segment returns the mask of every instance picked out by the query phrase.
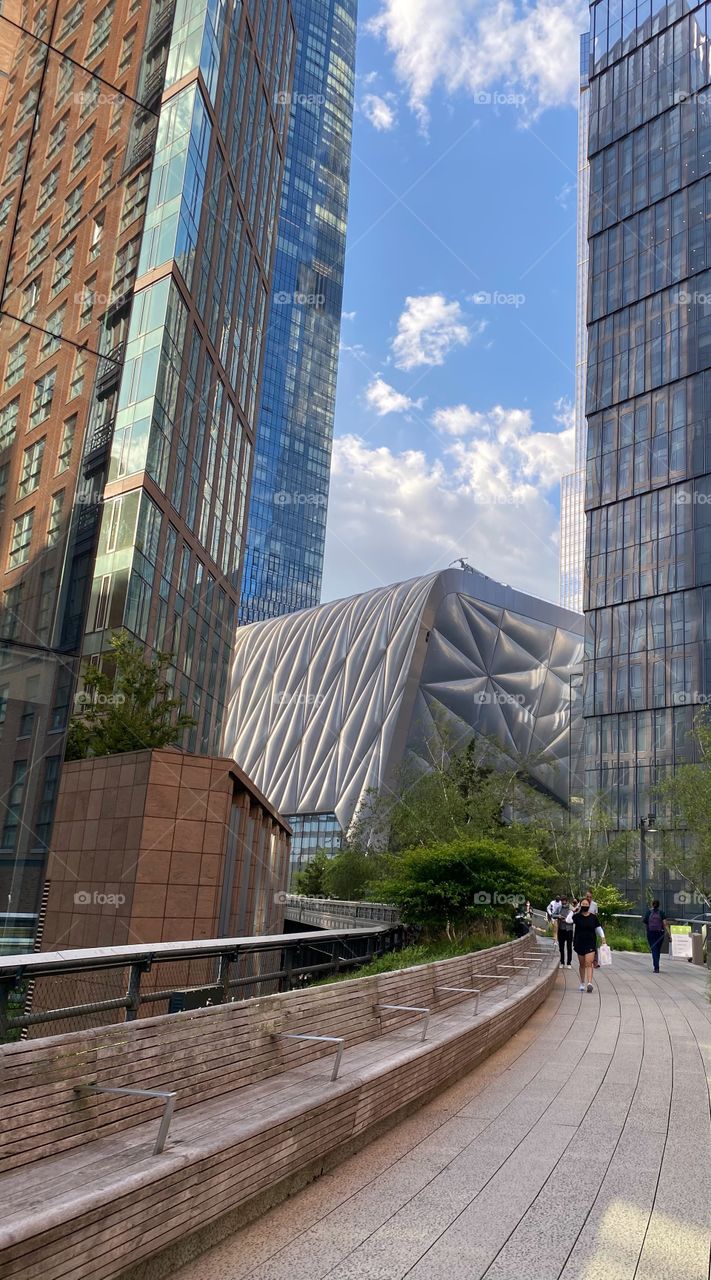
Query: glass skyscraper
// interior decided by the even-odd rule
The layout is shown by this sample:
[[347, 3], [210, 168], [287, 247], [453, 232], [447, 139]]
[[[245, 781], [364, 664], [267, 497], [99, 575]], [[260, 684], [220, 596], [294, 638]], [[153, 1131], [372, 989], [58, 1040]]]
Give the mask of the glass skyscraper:
[[147, 647], [173, 651], [172, 684], [196, 722], [183, 745], [205, 754], [219, 750], [227, 675], [239, 603], [247, 504], [288, 120], [296, 34], [290, 0], [2, 0], [0, 7], [0, 879], [0, 933], [28, 936], [36, 916], [79, 663], [101, 661], [113, 629], [124, 628]]
[[320, 601], [338, 363], [350, 170], [356, 38], [357, 0], [293, 0], [298, 41], [272, 297], [267, 330], [263, 392], [257, 435], [240, 616], [242, 622], [252, 622], [310, 607]]
[[587, 528], [585, 730], [586, 794], [603, 794], [622, 828], [634, 828], [655, 806], [654, 785], [693, 753], [692, 723], [699, 704], [711, 695], [711, 4], [676, 0], [601, 0], [591, 5], [590, 168], [586, 512]]
[[579, 612], [583, 609], [585, 558], [585, 512], [584, 507], [586, 440], [585, 402], [587, 363], [588, 220], [589, 186], [588, 136], [590, 95], [589, 80], [590, 36], [587, 32], [580, 40], [580, 86], [578, 132], [578, 161], [576, 266], [576, 360], [574, 422], [574, 471], [562, 477], [561, 486], [560, 601], [563, 607]]

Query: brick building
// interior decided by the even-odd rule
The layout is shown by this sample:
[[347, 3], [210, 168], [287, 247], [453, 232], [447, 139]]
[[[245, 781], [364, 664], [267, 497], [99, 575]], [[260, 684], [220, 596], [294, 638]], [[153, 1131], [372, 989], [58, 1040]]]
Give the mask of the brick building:
[[36, 912], [80, 660], [99, 662], [112, 630], [123, 626], [147, 646], [174, 651], [173, 684], [196, 721], [184, 745], [205, 755], [219, 750], [226, 683], [239, 591], [245, 518], [262, 363], [263, 332], [274, 253], [295, 40], [290, 0], [228, 0], [218, 5], [192, 0], [5, 0], [0, 7], [0, 790], [0, 938], [4, 913]]

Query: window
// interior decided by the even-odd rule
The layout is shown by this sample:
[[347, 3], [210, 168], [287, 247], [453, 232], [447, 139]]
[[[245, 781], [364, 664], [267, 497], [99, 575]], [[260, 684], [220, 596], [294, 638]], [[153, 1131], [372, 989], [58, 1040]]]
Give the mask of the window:
[[94, 287], [96, 283], [96, 277], [94, 277], [87, 284], [82, 292], [82, 300], [79, 323], [80, 329], [89, 324], [92, 318], [95, 296], [94, 291]]
[[89, 253], [89, 259], [93, 260], [100, 254], [104, 223], [104, 214], [100, 213], [93, 221], [92, 238]]
[[125, 35], [122, 42], [120, 58], [118, 66], [118, 74], [121, 75], [130, 68], [134, 49], [136, 33], [136, 28]]
[[40, 292], [40, 283], [41, 277], [38, 277], [29, 284], [22, 292], [22, 299], [20, 305], [20, 319], [31, 323], [34, 319]]
[[59, 164], [47, 176], [40, 185], [38, 197], [37, 212], [41, 214], [54, 198], [57, 192], [60, 169]]
[[15, 440], [17, 422], [19, 407], [19, 397], [3, 407], [0, 411], [0, 449], [5, 449]]
[[17, 839], [20, 824], [27, 766], [27, 761], [14, 761], [11, 786], [7, 794], [6, 805], [6, 811], [1, 840], [1, 845], [4, 850], [14, 849]]
[[58, 76], [57, 91], [54, 107], [55, 111], [61, 108], [67, 100], [73, 91], [75, 70], [74, 65], [68, 58], [64, 58], [61, 63]]
[[116, 256], [112, 293], [114, 298], [122, 297], [130, 288], [134, 279], [138, 261], [140, 246], [140, 235], [123, 245]]
[[81, 95], [81, 110], [79, 118], [80, 124], [95, 110], [99, 100], [100, 94], [100, 83], [98, 79], [94, 79]]
[[51, 411], [52, 402], [56, 377], [56, 368], [39, 378], [34, 384], [33, 398], [30, 419], [31, 427], [36, 427], [47, 419]]
[[39, 683], [39, 679], [35, 676], [26, 680], [25, 699], [19, 721], [18, 730], [18, 739], [31, 736], [35, 717], [36, 701]]
[[10, 463], [6, 462], [0, 466], [0, 512], [4, 510], [7, 493], [9, 477]]
[[23, 377], [26, 365], [27, 351], [29, 340], [29, 335], [25, 335], [14, 346], [9, 349], [7, 358], [4, 387], [8, 388], [16, 384]]
[[65, 495], [65, 491], [63, 490], [53, 495], [51, 503], [47, 535], [47, 547], [56, 546], [60, 539], [61, 533], [61, 519]]
[[27, 271], [32, 271], [45, 257], [49, 239], [51, 220], [48, 220], [39, 228], [34, 232], [30, 239], [27, 257], [26, 266]]
[[15, 122], [15, 127], [17, 127], [25, 121], [34, 111], [38, 97], [37, 88], [34, 84], [25, 93], [20, 100], [18, 111]]
[[58, 154], [65, 145], [67, 136], [68, 120], [69, 117], [67, 113], [50, 131], [46, 159], [48, 161]]
[[91, 154], [92, 144], [95, 128], [93, 123], [81, 135], [74, 144], [70, 174], [74, 175], [88, 163]]
[[7, 224], [14, 197], [12, 193], [0, 199], [0, 229], [4, 228]]
[[99, 189], [99, 197], [105, 196], [111, 188], [112, 185], [113, 171], [116, 159], [116, 150], [114, 148], [106, 154], [103, 163]]
[[86, 358], [84, 352], [78, 351], [75, 356], [69, 395], [70, 400], [78, 396], [82, 393], [85, 378]]
[[8, 569], [14, 569], [28, 562], [29, 557], [34, 516], [34, 508], [16, 518], [13, 522], [12, 536], [8, 564]]
[[150, 174], [150, 169], [144, 169], [134, 175], [127, 185], [125, 193], [120, 226], [121, 232], [125, 229], [142, 214], [145, 204]]
[[61, 230], [62, 237], [75, 229], [80, 219], [85, 187], [85, 182], [82, 180], [70, 193], [65, 200]]
[[5, 725], [9, 692], [9, 685], [0, 686], [0, 728]]
[[4, 610], [0, 615], [0, 636], [4, 639], [11, 640], [16, 638], [19, 627], [20, 619], [21, 601], [24, 583], [20, 582], [5, 592], [4, 605]]
[[60, 348], [60, 338], [63, 328], [66, 309], [66, 302], [59, 307], [46, 319], [46, 332], [40, 348], [41, 359], [46, 359]]
[[60, 755], [48, 756], [45, 763], [45, 772], [43, 786], [38, 802], [36, 820], [34, 825], [36, 841], [34, 846], [45, 850], [49, 848], [60, 775]]
[[9, 150], [4, 179], [5, 184], [11, 182], [19, 175], [23, 168], [27, 149], [29, 142], [30, 134], [27, 133], [13, 144]]
[[94, 20], [86, 55], [87, 62], [92, 60], [102, 52], [108, 43], [110, 33], [114, 7], [114, 0], [109, 0], [109, 2]]
[[51, 292], [54, 296], [69, 284], [76, 246], [76, 241], [73, 241], [57, 254], [52, 282]]
[[46, 441], [46, 436], [24, 450], [21, 475], [18, 487], [18, 499], [24, 498], [34, 491], [39, 487], [42, 464]]
[[70, 465], [75, 433], [77, 419], [77, 415], [74, 415], [64, 423], [61, 441], [57, 459], [57, 474], [60, 474], [69, 468]]
[[57, 43], [60, 44], [69, 38], [81, 25], [84, 14], [84, 0], [76, 0], [76, 3], [69, 8], [66, 12], [61, 23], [57, 36]]

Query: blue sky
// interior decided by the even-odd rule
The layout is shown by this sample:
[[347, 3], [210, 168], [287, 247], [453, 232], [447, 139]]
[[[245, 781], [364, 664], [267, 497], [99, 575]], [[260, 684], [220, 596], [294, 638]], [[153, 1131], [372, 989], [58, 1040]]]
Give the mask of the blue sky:
[[485, 0], [361, 0], [349, 232], [332, 485], [323, 596], [327, 600], [447, 566], [459, 554], [488, 574], [549, 599], [558, 599], [558, 479], [572, 464], [571, 403], [574, 389], [578, 37], [587, 9], [576, 0]]

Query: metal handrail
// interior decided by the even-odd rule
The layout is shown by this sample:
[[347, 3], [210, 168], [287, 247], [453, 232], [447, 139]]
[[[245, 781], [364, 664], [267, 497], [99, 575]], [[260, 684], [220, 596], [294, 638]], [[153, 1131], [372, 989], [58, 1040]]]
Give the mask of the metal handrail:
[[314, 1041], [334, 1044], [338, 1045], [334, 1067], [330, 1078], [332, 1082], [336, 1080], [338, 1076], [345, 1044], [345, 1038], [341, 1037], [335, 1037], [310, 1034], [280, 1032], [275, 1034], [275, 1038], [283, 1038], [304, 1041]]
[[474, 988], [443, 985], [436, 985], [434, 991], [446, 991], [454, 993], [467, 993], [476, 997], [474, 1012], [474, 1016], [477, 1016], [480, 996], [482, 991], [478, 988]]
[[159, 1098], [164, 1100], [164, 1107], [159, 1129], [153, 1151], [153, 1156], [161, 1154], [164, 1148], [175, 1105], [175, 1101], [178, 1095], [176, 1091], [169, 1091], [118, 1087], [95, 1084], [74, 1085], [74, 1092], [79, 1094], [83, 1092], [104, 1093], [115, 1095], [137, 1096], [151, 1098]]
[[410, 1006], [406, 1006], [394, 1004], [375, 1004], [375, 1010], [392, 1010], [399, 1011], [416, 1012], [423, 1015], [423, 1025], [421, 1041], [425, 1042], [430, 1016], [430, 1009], [426, 1007]]

